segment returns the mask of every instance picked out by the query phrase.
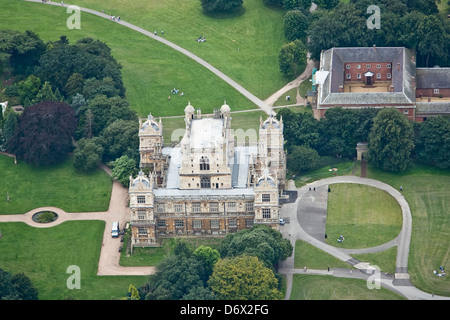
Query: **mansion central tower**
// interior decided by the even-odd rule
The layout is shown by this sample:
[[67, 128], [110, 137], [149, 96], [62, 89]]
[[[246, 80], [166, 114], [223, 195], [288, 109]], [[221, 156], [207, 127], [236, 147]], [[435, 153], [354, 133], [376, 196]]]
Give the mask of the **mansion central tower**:
[[158, 246], [160, 238], [178, 236], [224, 236], [229, 233], [251, 227], [255, 224], [264, 224], [278, 229], [279, 221], [279, 197], [285, 186], [286, 164], [286, 156], [284, 151], [283, 122], [270, 115], [265, 121], [260, 120], [258, 140], [255, 132], [231, 129], [231, 121], [230, 108], [226, 103], [210, 117], [205, 117], [189, 103], [185, 110], [185, 130], [183, 138], [176, 146], [164, 147], [163, 124], [151, 115], [139, 122], [140, 156], [140, 171], [137, 177], [130, 177], [129, 196], [131, 216], [130, 223], [132, 233], [131, 246]]

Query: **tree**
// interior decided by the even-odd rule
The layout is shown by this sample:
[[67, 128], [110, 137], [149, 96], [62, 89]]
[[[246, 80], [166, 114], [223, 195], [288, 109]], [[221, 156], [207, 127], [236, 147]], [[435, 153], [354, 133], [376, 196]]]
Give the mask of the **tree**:
[[[104, 95], [100, 95], [88, 101], [87, 105], [78, 107], [79, 122], [78, 123], [77, 138], [87, 137], [90, 133], [93, 136], [100, 136], [103, 130], [115, 121], [119, 119], [126, 120], [137, 120], [136, 114], [129, 107], [129, 102], [125, 99], [118, 96], [108, 98]], [[89, 108], [93, 114], [91, 119], [88, 113]]]
[[422, 12], [426, 15], [433, 15], [438, 13], [439, 11], [437, 4], [441, 1], [446, 1], [444, 0], [406, 0], [406, 4], [408, 8], [409, 11], [418, 11]]
[[322, 50], [327, 50], [333, 47], [343, 47], [366, 46], [372, 43], [372, 36], [368, 32], [366, 19], [361, 11], [356, 9], [354, 3], [340, 3], [334, 10], [325, 12], [319, 19], [312, 22], [308, 31], [308, 35], [310, 39], [308, 43], [308, 49], [311, 54], [311, 59], [320, 60], [320, 54]]
[[[93, 84], [97, 85], [101, 85], [100, 91], [105, 89], [105, 82], [108, 86], [108, 92], [112, 91], [123, 97], [125, 93], [120, 71], [121, 67], [119, 63], [112, 57], [110, 49], [107, 45], [99, 41], [95, 41], [90, 38], [79, 39], [74, 45], [66, 43], [59, 43], [48, 50], [40, 57], [39, 64], [35, 70], [35, 75], [44, 81], [49, 81], [56, 90], [57, 87], [59, 91], [66, 94], [76, 94], [80, 87], [82, 79], [94, 79], [98, 81]], [[108, 79], [103, 83], [104, 77]], [[68, 88], [65, 87], [69, 81]], [[73, 76], [75, 73], [80, 75]], [[110, 85], [114, 86], [111, 89]]]
[[28, 277], [23, 273], [18, 273], [11, 276], [11, 284], [14, 289], [17, 293], [17, 297], [16, 300], [38, 300], [38, 291], [34, 286], [29, 277]]
[[14, 134], [16, 127], [17, 129], [18, 123], [18, 116], [11, 108], [7, 108], [5, 114], [4, 113], [4, 118], [2, 126], [2, 139], [1, 139], [3, 143], [2, 151], [7, 150], [8, 148], [9, 141]]
[[45, 101], [38, 104], [27, 107], [19, 119], [18, 127], [9, 141], [8, 148], [9, 152], [15, 154], [17, 158], [35, 166], [39, 166], [50, 165], [58, 163], [73, 149], [73, 137], [76, 127], [76, 120], [73, 109], [66, 103], [51, 101]]
[[139, 162], [139, 142], [138, 131], [139, 129], [138, 122], [133, 120], [125, 120], [119, 119], [110, 124], [103, 132], [101, 136], [104, 150], [103, 159], [106, 162], [116, 159], [123, 155], [127, 155], [128, 157], [133, 159], [137, 162]]
[[308, 11], [310, 9], [312, 1], [310, 0], [282, 0], [283, 4], [283, 8], [286, 10], [300, 9], [304, 9]]
[[297, 174], [298, 173], [313, 170], [318, 168], [320, 164], [320, 157], [317, 151], [309, 147], [300, 145], [302, 146], [295, 146], [289, 154], [288, 152], [287, 160], [288, 166], [290, 170]]
[[32, 101], [34, 101], [41, 88], [41, 80], [35, 76], [31, 75], [24, 80], [23, 80], [17, 83], [17, 92], [19, 96], [20, 100], [20, 103], [25, 107], [26, 107], [32, 104]]
[[369, 162], [382, 169], [387, 171], [400, 172], [406, 170], [411, 163], [411, 153], [414, 147], [414, 135], [412, 123], [402, 114], [396, 108], [386, 108], [379, 111], [374, 120], [374, 123], [369, 135], [369, 149], [367, 153], [367, 158]]
[[206, 284], [203, 279], [204, 277], [204, 270], [202, 264], [194, 257], [171, 255], [156, 266], [156, 270], [155, 274], [151, 276], [148, 283], [140, 290], [145, 296], [145, 300], [179, 300], [184, 298], [184, 296], [191, 294], [193, 290], [198, 290], [198, 288], [205, 288]]
[[278, 282], [272, 270], [266, 267], [259, 261], [257, 257], [241, 255], [243, 256], [222, 259], [217, 262], [212, 275], [208, 281], [208, 283], [214, 293], [219, 300], [279, 300], [283, 298], [282, 294], [278, 289]]
[[131, 160], [128, 156], [124, 155], [112, 162], [113, 169], [112, 170], [112, 176], [116, 179], [123, 185], [127, 187], [129, 187], [130, 177], [136, 175], [137, 171], [136, 167], [136, 163], [132, 158]]
[[289, 240], [283, 238], [281, 233], [265, 225], [256, 225], [249, 229], [243, 230], [236, 233], [227, 235], [226, 237], [221, 243], [218, 250], [222, 258], [227, 257], [232, 257], [242, 255], [250, 255], [257, 256], [268, 268], [276, 267], [280, 261], [284, 260], [292, 254], [293, 248]]
[[222, 12], [231, 11], [236, 9], [242, 6], [243, 2], [243, 0], [199, 0], [201, 1], [201, 5], [204, 11], [207, 12]]
[[402, 20], [400, 24], [402, 27], [400, 38], [400, 43], [404, 46], [408, 48], [417, 48], [420, 38], [417, 33], [418, 26], [421, 22], [426, 16], [421, 12], [416, 11], [412, 11], [403, 16], [401, 20]]
[[128, 289], [128, 296], [125, 297], [120, 300], [140, 300], [140, 297], [138, 289], [132, 284], [131, 283]]
[[103, 151], [102, 143], [99, 138], [95, 138], [89, 139], [83, 138], [77, 142], [77, 146], [74, 151], [74, 162], [73, 164], [75, 168], [81, 171], [89, 171], [94, 169], [98, 167], [102, 161]]
[[287, 76], [296, 76], [302, 72], [306, 63], [307, 51], [305, 46], [301, 40], [298, 39], [283, 45], [280, 50], [278, 57], [280, 67], [280, 71]]
[[314, 2], [316, 3], [318, 7], [327, 10], [331, 10], [335, 8], [339, 3], [340, 0], [315, 0]]
[[193, 256], [195, 257], [202, 263], [208, 276], [211, 274], [214, 267], [216, 263], [220, 258], [220, 254], [216, 249], [212, 249], [212, 248], [208, 246], [200, 245], [195, 251], [194, 249]]
[[302, 145], [313, 148], [316, 148], [319, 142], [319, 121], [315, 119], [312, 113], [308, 112], [301, 113], [299, 112], [294, 112], [288, 108], [282, 108], [277, 114], [277, 118], [279, 119], [283, 118], [284, 130], [284, 135], [286, 143], [286, 148], [289, 154], [294, 146]]
[[76, 94], [83, 94], [84, 80], [83, 76], [79, 73], [73, 73], [68, 79], [63, 89], [64, 94], [65, 93], [66, 97], [72, 97]]
[[12, 274], [0, 268], [0, 300], [38, 300], [38, 290], [34, 286], [30, 279], [23, 273]]
[[98, 96], [103, 95], [109, 98], [114, 97], [119, 95], [119, 89], [117, 89], [113, 80], [111, 77], [106, 77], [99, 80], [95, 78], [90, 78], [85, 81], [84, 82], [82, 94], [88, 99], [96, 98], [94, 97]]
[[450, 117], [438, 116], [428, 118], [424, 123], [418, 124], [419, 128], [418, 136], [416, 142], [416, 156], [419, 161], [427, 164], [434, 165], [440, 168], [450, 168]]
[[13, 69], [13, 73], [16, 75], [22, 75], [26, 76], [30, 75], [37, 64], [40, 57], [45, 51], [45, 44], [36, 33], [28, 30], [23, 33], [15, 30], [0, 30], [0, 64], [4, 62], [9, 62]]
[[297, 39], [303, 39], [305, 38], [308, 27], [309, 20], [301, 10], [290, 10], [285, 14], [284, 21], [284, 33], [288, 41], [293, 41]]
[[447, 57], [448, 53], [449, 42], [449, 38], [443, 25], [439, 18], [435, 16], [430, 15], [425, 17], [418, 25], [417, 31], [417, 35], [420, 40], [419, 41], [417, 47], [418, 54], [426, 57], [425, 67], [429, 67], [429, 62], [430, 56], [437, 58]]
[[86, 105], [86, 100], [82, 94], [77, 93], [73, 96], [71, 105], [74, 110], [76, 115], [78, 115], [80, 109], [85, 108], [87, 104]]
[[42, 87], [36, 95], [32, 102], [35, 104], [43, 101], [57, 101], [57, 99], [55, 95], [49, 82], [47, 81], [46, 80], [44, 84]]

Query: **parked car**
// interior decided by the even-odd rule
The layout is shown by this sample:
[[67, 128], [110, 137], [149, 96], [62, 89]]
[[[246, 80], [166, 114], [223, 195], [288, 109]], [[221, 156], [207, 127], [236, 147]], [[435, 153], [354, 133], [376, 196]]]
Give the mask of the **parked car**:
[[286, 224], [285, 223], [285, 220], [282, 218], [279, 219], [279, 224], [282, 225]]

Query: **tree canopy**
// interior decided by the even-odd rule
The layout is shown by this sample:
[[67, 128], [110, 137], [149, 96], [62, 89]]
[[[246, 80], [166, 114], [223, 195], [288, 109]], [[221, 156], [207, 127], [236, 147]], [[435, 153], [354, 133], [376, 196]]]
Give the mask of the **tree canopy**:
[[307, 51], [305, 46], [301, 40], [297, 39], [293, 41], [283, 45], [279, 53], [278, 58], [281, 72], [288, 76], [298, 76], [303, 70], [306, 64]]
[[378, 167], [387, 171], [400, 172], [406, 170], [410, 165], [412, 161], [411, 157], [411, 153], [414, 147], [414, 137], [413, 124], [408, 120], [406, 116], [402, 114], [395, 108], [386, 108], [379, 111], [377, 115], [374, 119], [373, 125], [369, 135], [369, 149], [367, 155], [368, 161]]
[[[316, 60], [320, 59], [320, 52], [335, 47], [369, 46], [374, 44], [378, 46], [403, 46], [416, 50], [418, 66], [442, 65], [449, 65], [450, 57], [447, 49], [450, 45], [450, 22], [445, 18], [441, 17], [435, 0], [406, 1], [402, 0], [352, 0], [348, 3], [342, 2], [335, 6], [331, 5], [325, 9], [322, 3], [330, 1], [318, 1], [318, 5], [327, 11], [320, 13], [319, 18], [311, 21], [307, 32], [310, 38], [308, 49], [311, 53], [311, 57]], [[380, 8], [380, 27], [371, 29], [367, 27], [366, 21], [373, 14], [366, 11], [372, 4]]]
[[8, 144], [8, 151], [13, 154], [19, 159], [36, 166], [42, 166], [56, 164], [66, 156], [68, 152], [73, 151], [73, 138], [76, 127], [76, 118], [73, 109], [67, 104], [62, 102], [48, 101], [44, 101], [26, 108], [19, 120], [18, 125]]
[[270, 268], [265, 267], [263, 263], [255, 256], [251, 256], [241, 255], [242, 256], [222, 259], [218, 261], [208, 282], [212, 290], [218, 299], [223, 300], [280, 300], [284, 297], [278, 289], [278, 282], [273, 272]]
[[283, 239], [281, 233], [267, 226], [256, 224], [253, 228], [240, 231], [229, 235], [221, 240], [218, 250], [202, 244], [193, 251], [184, 240], [177, 238], [172, 253], [157, 266], [155, 274], [150, 277], [148, 282], [139, 289], [141, 299], [156, 300], [162, 299], [169, 300], [173, 299], [198, 300], [233, 299], [282, 299], [282, 295], [279, 290], [280, 280], [276, 273], [276, 266], [279, 260], [283, 260], [292, 254], [293, 248], [289, 240]]
[[23, 273], [12, 274], [0, 268], [0, 300], [38, 300], [38, 291], [35, 287], [31, 281], [28, 276]]
[[289, 240], [282, 238], [281, 233], [267, 226], [261, 225], [256, 225], [249, 229], [243, 230], [237, 233], [229, 234], [226, 237], [221, 243], [218, 250], [222, 258], [227, 257], [233, 257], [241, 255], [253, 255], [257, 257], [269, 268], [276, 267], [280, 261], [284, 260], [292, 254], [293, 248]]
[[450, 168], [450, 118], [445, 116], [430, 117], [423, 123], [417, 124], [418, 130], [415, 153], [419, 161], [423, 163], [436, 166], [440, 168]]

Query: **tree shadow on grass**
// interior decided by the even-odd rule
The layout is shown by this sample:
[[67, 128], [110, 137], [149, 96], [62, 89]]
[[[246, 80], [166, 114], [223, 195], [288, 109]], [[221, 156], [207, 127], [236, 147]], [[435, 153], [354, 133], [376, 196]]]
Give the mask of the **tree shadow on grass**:
[[246, 10], [243, 6], [239, 7], [231, 10], [218, 12], [208, 12], [202, 9], [202, 13], [206, 16], [215, 19], [232, 19], [237, 18], [245, 14]]

